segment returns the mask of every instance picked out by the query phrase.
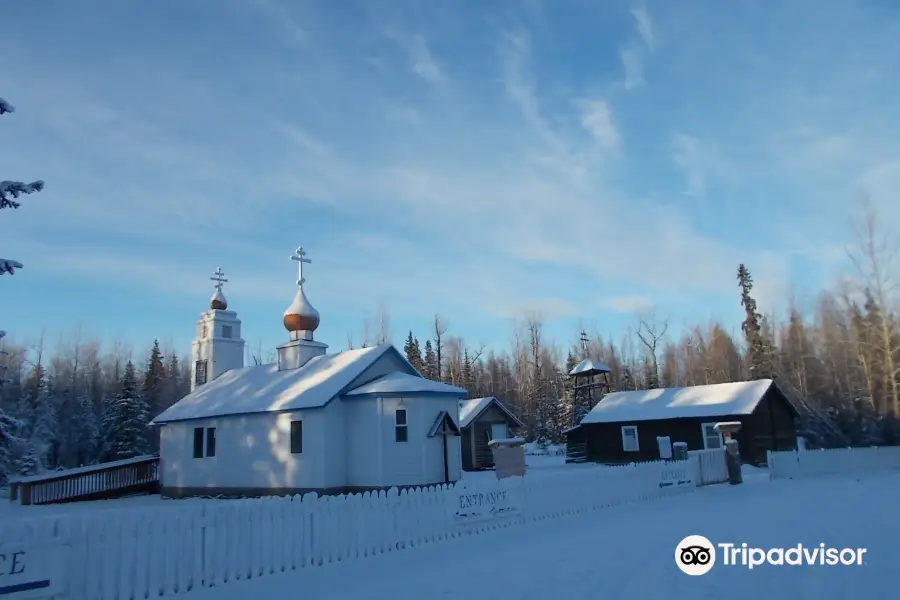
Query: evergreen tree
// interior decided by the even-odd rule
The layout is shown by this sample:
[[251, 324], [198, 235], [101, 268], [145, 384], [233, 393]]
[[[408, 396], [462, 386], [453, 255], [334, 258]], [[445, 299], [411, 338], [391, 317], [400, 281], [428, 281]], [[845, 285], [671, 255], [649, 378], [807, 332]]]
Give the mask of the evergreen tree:
[[[44, 187], [44, 181], [35, 181], [31, 183], [26, 183], [15, 181], [0, 181], [0, 209], [10, 208], [15, 209], [19, 208], [20, 204], [17, 200], [24, 194], [29, 194], [41, 191]], [[0, 258], [0, 275], [7, 273], [14, 274], [16, 269], [20, 269], [24, 266], [16, 260]], [[12, 113], [14, 111], [14, 107], [0, 97], [0, 115]]]
[[410, 363], [419, 373], [424, 375], [424, 363], [421, 350], [418, 339], [413, 337], [412, 331], [410, 330], [406, 341], [404, 344], [404, 351], [407, 359]]
[[183, 387], [190, 381], [182, 376], [181, 367], [177, 355], [173, 352], [170, 357], [166, 369], [166, 395], [164, 405], [160, 407], [160, 412], [166, 409], [186, 395], [188, 390]]
[[21, 447], [23, 441], [17, 435], [18, 431], [22, 426], [21, 422], [0, 410], [0, 485], [6, 484], [10, 476], [18, 475], [16, 451]]
[[49, 382], [41, 369], [39, 376], [37, 393], [33, 402], [28, 430], [28, 438], [40, 470], [55, 468], [58, 462], [59, 439], [57, 434], [59, 430], [56, 408]]
[[745, 311], [745, 318], [741, 325], [747, 345], [749, 368], [751, 379], [773, 378], [772, 351], [772, 345], [767, 338], [763, 325], [763, 319], [757, 309], [757, 304], [751, 293], [753, 286], [752, 276], [744, 264], [739, 264], [737, 277], [741, 293], [741, 304]]
[[121, 391], [116, 397], [113, 413], [112, 429], [108, 438], [111, 460], [125, 459], [143, 455], [148, 452], [149, 414], [146, 402], [138, 390], [137, 376], [133, 363], [129, 360], [125, 367]]
[[[149, 357], [142, 388], [142, 397], [148, 409], [148, 416], [151, 418], [161, 413], [164, 406], [166, 387], [166, 368], [163, 361], [163, 357], [159, 346], [158, 339], [155, 338]], [[148, 430], [149, 451], [156, 452], [159, 448], [159, 429]]]
[[621, 384], [622, 391], [632, 391], [637, 389], [634, 378], [633, 374], [630, 367], [626, 366], [623, 370]]
[[473, 366], [469, 357], [467, 348], [464, 351], [462, 373], [462, 386], [469, 392], [470, 398], [475, 389], [475, 379]]
[[439, 381], [439, 376], [437, 372], [437, 359], [430, 340], [427, 340], [425, 344], [424, 355], [423, 375], [428, 379], [434, 381]]
[[84, 390], [77, 398], [73, 420], [71, 426], [77, 441], [72, 462], [76, 466], [81, 466], [93, 463], [98, 454], [99, 436], [98, 422], [92, 397]]

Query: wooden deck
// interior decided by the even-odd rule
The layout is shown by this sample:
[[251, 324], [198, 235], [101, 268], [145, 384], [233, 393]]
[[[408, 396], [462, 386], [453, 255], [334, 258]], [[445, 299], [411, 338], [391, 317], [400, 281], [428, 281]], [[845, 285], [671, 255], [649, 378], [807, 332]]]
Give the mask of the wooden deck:
[[9, 481], [11, 501], [18, 501], [23, 505], [39, 505], [115, 498], [140, 492], [157, 493], [159, 488], [159, 456], [143, 456], [134, 458], [60, 471], [55, 471], [29, 477], [14, 478]]

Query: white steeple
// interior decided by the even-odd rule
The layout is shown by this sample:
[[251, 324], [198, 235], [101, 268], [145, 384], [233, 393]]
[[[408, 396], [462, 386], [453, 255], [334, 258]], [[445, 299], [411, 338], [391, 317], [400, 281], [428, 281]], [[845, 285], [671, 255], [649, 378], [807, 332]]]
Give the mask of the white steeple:
[[211, 381], [226, 371], [244, 367], [244, 341], [241, 337], [241, 322], [238, 318], [236, 312], [228, 310], [227, 301], [222, 290], [223, 284], [228, 281], [220, 267], [210, 279], [215, 282], [215, 290], [209, 304], [209, 310], [201, 314], [197, 324], [196, 337], [192, 344], [192, 355], [191, 392], [201, 385]]
[[307, 258], [305, 250], [300, 246], [290, 258], [298, 263], [298, 277], [297, 284], [298, 288], [293, 300], [283, 314], [283, 324], [289, 333], [291, 341], [277, 348], [279, 370], [284, 370], [300, 368], [313, 357], [325, 354], [328, 346], [314, 340], [314, 332], [320, 324], [320, 315], [307, 298], [303, 286], [306, 281], [303, 275], [303, 264], [311, 264], [311, 260]]

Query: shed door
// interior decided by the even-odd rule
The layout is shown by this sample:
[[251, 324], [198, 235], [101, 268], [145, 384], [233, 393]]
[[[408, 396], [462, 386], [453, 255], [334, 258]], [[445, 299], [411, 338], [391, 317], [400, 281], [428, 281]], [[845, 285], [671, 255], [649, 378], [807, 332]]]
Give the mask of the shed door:
[[508, 435], [507, 424], [503, 423], [496, 424], [491, 424], [491, 439], [495, 440], [502, 439], [507, 439]]

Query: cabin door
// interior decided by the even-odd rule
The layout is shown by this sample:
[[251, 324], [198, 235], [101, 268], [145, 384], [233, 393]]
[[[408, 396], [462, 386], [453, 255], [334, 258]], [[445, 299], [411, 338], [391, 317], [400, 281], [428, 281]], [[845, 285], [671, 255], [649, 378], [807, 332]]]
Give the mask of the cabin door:
[[495, 440], [508, 438], [508, 431], [506, 423], [495, 423], [491, 425], [491, 439]]
[[720, 449], [724, 447], [723, 435], [715, 431], [715, 427], [716, 423], [702, 423], [702, 433], [704, 441], [704, 449]]

